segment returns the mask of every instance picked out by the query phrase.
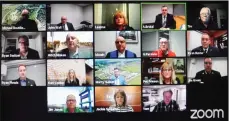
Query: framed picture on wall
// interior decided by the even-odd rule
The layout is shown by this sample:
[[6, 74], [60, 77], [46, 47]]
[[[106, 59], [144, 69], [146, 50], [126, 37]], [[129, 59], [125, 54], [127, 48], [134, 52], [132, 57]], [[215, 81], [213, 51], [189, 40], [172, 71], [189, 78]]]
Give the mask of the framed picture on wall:
[[117, 31], [117, 35], [116, 33], [117, 37], [120, 36], [124, 37], [126, 41], [126, 43], [128, 43], [137, 44], [139, 40], [138, 39], [138, 31]]
[[185, 72], [185, 65], [184, 67], [185, 63], [183, 58], [176, 58], [174, 59], [173, 60], [173, 66], [176, 73], [180, 73], [184, 74]]

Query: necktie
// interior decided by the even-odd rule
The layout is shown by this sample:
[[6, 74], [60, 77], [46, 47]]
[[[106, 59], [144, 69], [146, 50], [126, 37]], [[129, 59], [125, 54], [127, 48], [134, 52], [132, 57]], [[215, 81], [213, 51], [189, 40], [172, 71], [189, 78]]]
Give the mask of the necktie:
[[167, 17], [163, 16], [164, 20], [163, 18], [163, 27], [167, 26], [166, 25], [166, 18]]
[[65, 23], [63, 26], [63, 30], [65, 30]]
[[205, 48], [204, 51], [203, 55], [206, 56], [207, 56], [207, 50]]

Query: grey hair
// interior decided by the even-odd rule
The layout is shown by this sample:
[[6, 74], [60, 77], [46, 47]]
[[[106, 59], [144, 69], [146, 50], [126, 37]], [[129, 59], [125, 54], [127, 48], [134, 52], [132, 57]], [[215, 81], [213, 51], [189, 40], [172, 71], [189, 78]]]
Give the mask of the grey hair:
[[204, 9], [208, 9], [209, 15], [211, 15], [211, 11], [210, 8], [206, 7], [202, 7], [204, 8], [201, 8], [200, 13], [201, 15], [201, 11]]

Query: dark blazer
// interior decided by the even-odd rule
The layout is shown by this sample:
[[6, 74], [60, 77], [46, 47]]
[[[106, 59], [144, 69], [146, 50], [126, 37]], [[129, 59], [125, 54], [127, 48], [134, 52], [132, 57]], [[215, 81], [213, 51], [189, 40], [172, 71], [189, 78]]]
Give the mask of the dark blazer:
[[215, 30], [219, 29], [217, 23], [216, 23], [211, 20], [210, 20], [208, 25], [206, 28], [204, 25], [201, 20], [202, 19], [197, 19], [192, 26], [192, 28], [190, 29], [195, 30]]
[[65, 86], [79, 86], [79, 81], [76, 77], [76, 81], [70, 82], [69, 83], [66, 78], [65, 82]]
[[[91, 54], [80, 50], [78, 51], [79, 57], [80, 58], [93, 58], [93, 55], [89, 55]], [[69, 52], [68, 48], [64, 48], [66, 49], [63, 49], [57, 53], [61, 54], [65, 54], [66, 56], [61, 57], [57, 57], [57, 58], [62, 59], [68, 59], [69, 57]]]
[[199, 79], [203, 82], [205, 83], [203, 84], [213, 84], [214, 86], [214, 83], [220, 83], [221, 77], [221, 76], [220, 72], [213, 70], [212, 70], [210, 74], [208, 74], [204, 71], [206, 70], [202, 70], [198, 72], [197, 71], [195, 78], [195, 79]]
[[20, 26], [26, 29], [27, 30], [34, 31], [38, 31], [37, 24], [34, 20], [28, 19], [23, 19], [19, 21], [18, 21], [15, 26], [17, 27], [21, 27]]
[[[125, 58], [129, 58], [127, 53], [131, 54], [132, 56], [133, 54], [133, 58], [136, 58], [137, 57], [136, 54], [128, 50], [125, 50]], [[118, 58], [118, 51], [116, 49], [115, 51], [109, 52], [106, 56], [106, 58], [114, 58], [112, 57], [111, 57], [111, 53], [115, 53], [116, 54], [116, 58]]]
[[[176, 29], [176, 20], [175, 22], [174, 18], [172, 14], [167, 14], [167, 17], [166, 24], [165, 28]], [[154, 29], [160, 29], [162, 26], [162, 14], [158, 14], [156, 17], [156, 19], [154, 25]]]
[[203, 49], [203, 48], [204, 47], [200, 46], [196, 48], [191, 51], [191, 55], [189, 56], [194, 57], [202, 57], [211, 56], [209, 57], [216, 56], [220, 56], [219, 49], [218, 48], [209, 46], [208, 50], [206, 55], [202, 54], [201, 55], [197, 54], [193, 54], [196, 52], [204, 52]]
[[[28, 48], [28, 52], [27, 59], [40, 59], [38, 51], [34, 50], [35, 49]], [[17, 50], [10, 53], [12, 54], [19, 54], [20, 53], [20, 49], [15, 49]], [[13, 59], [20, 59], [20, 57], [16, 58]]]
[[[68, 27], [68, 31], [74, 31], [75, 30], [72, 23], [68, 22], [66, 23]], [[57, 24], [57, 26], [61, 26], [62, 28], [62, 23], [58, 23], [60, 24]], [[59, 30], [65, 30], [63, 28]]]
[[[35, 81], [28, 78], [26, 78], [26, 86], [36, 86], [36, 85]], [[10, 84], [10, 86], [21, 86], [20, 82], [20, 78], [19, 78], [15, 80], [12, 80], [12, 82], [17, 82], [17, 84]]]

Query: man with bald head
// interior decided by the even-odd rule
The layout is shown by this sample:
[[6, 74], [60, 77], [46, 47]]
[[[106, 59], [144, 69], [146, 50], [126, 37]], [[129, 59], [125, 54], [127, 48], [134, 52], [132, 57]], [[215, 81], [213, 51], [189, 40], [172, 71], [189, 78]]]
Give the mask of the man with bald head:
[[79, 39], [75, 36], [73, 32], [69, 33], [68, 33], [66, 37], [66, 40], [67, 48], [63, 49], [57, 53], [63, 54], [66, 56], [58, 57], [59, 58], [64, 58], [62, 59], [73, 58], [92, 58], [92, 55], [86, 51], [80, 50], [79, 51], [80, 44]]
[[29, 11], [26, 9], [24, 9], [21, 14], [21, 18], [20, 21], [17, 22], [15, 26], [18, 27], [23, 27], [23, 29], [33, 31], [38, 31], [37, 24], [34, 20], [29, 19]]
[[57, 26], [61, 26], [61, 30], [64, 31], [74, 31], [75, 30], [72, 23], [68, 22], [67, 21], [67, 17], [66, 16], [62, 16], [61, 19], [61, 23], [57, 24]]
[[66, 102], [67, 108], [64, 109], [64, 113], [76, 113], [85, 112], [83, 110], [77, 107], [76, 106], [76, 102], [77, 104], [75, 96], [71, 94], [67, 96]]
[[136, 54], [126, 49], [126, 41], [124, 37], [120, 36], [119, 35], [116, 39], [115, 43], [116, 47], [117, 50], [110, 52], [106, 55], [106, 58], [135, 58], [137, 57]]
[[193, 24], [192, 29], [197, 30], [214, 30], [218, 29], [218, 25], [212, 20], [211, 16], [211, 12], [209, 8], [207, 7], [203, 7], [200, 11], [200, 16], [198, 20]]
[[159, 49], [151, 53], [151, 56], [154, 57], [176, 57], [176, 54], [170, 50], [169, 49], [169, 42], [166, 38], [162, 38], [158, 41], [160, 42]]
[[193, 49], [191, 52], [191, 55], [189, 56], [194, 57], [209, 57], [216, 56], [220, 56], [220, 54], [219, 49], [213, 46], [210, 46], [211, 42], [210, 36], [206, 33], [202, 33], [201, 42], [201, 46], [198, 47]]

